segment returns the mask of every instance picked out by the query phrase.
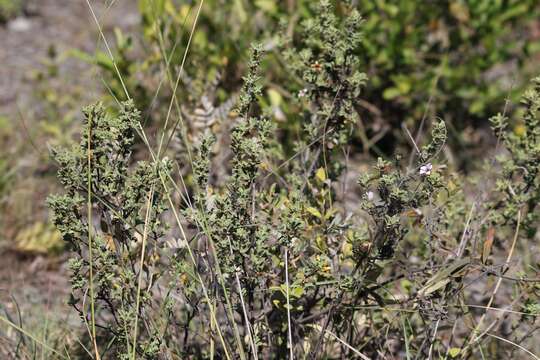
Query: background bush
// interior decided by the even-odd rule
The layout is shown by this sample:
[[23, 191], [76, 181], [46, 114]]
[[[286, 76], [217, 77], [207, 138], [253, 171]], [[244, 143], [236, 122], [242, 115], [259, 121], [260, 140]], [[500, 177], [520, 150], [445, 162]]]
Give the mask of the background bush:
[[[459, 153], [476, 141], [467, 135], [471, 129], [488, 125], [484, 119], [504, 106], [505, 99], [517, 100], [527, 79], [533, 75], [528, 65], [538, 51], [539, 43], [535, 31], [535, 19], [540, 10], [536, 1], [440, 1], [428, 2], [419, 7], [412, 1], [359, 1], [350, 2], [362, 15], [366, 34], [356, 54], [370, 79], [368, 90], [356, 106], [363, 121], [356, 138], [364, 152], [373, 149], [376, 153], [389, 153], [403, 145], [410, 146], [410, 142], [402, 136], [402, 123], [412, 130], [419, 128], [425, 116], [440, 116], [448, 124], [452, 148]], [[301, 89], [301, 82], [283, 70], [282, 42], [289, 37], [298, 38], [300, 25], [313, 16], [316, 2], [304, 1], [285, 2], [261, 1], [250, 2], [240, 1], [225, 2], [212, 0], [201, 11], [196, 32], [190, 44], [189, 62], [198, 66], [184, 68], [185, 73], [197, 82], [212, 81], [219, 74], [218, 95], [222, 100], [239, 88], [249, 46], [254, 41], [261, 42], [270, 55], [263, 65], [266, 104], [280, 109], [278, 115], [293, 124], [295, 110], [281, 99], [289, 99]], [[127, 85], [140, 108], [147, 109], [160, 82], [152, 77], [166, 61], [181, 62], [197, 10], [195, 4], [177, 4], [172, 0], [151, 1], [140, 0], [143, 27], [140, 39], [144, 54], [131, 56], [129, 50], [131, 42], [121, 35], [117, 37], [117, 62]], [[99, 53], [95, 59], [109, 73], [108, 82], [119, 99], [125, 96], [112, 66], [105, 53]], [[348, 10], [346, 3], [337, 2], [336, 15], [342, 17]], [[177, 68], [171, 70], [170, 79], [176, 79]], [[194, 96], [191, 90], [179, 96]], [[162, 91], [165, 103], [170, 94]], [[156, 104], [155, 109], [163, 108]]]
[[22, 14], [24, 6], [24, 0], [0, 0], [0, 23], [6, 22], [7, 20], [12, 18], [18, 15]]

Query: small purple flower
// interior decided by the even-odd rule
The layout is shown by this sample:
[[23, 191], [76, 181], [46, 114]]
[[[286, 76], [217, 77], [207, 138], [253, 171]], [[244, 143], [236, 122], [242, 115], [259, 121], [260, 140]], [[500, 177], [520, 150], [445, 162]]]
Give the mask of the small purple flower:
[[432, 168], [432, 164], [430, 163], [428, 163], [420, 167], [419, 174], [423, 176], [428, 176], [431, 174]]

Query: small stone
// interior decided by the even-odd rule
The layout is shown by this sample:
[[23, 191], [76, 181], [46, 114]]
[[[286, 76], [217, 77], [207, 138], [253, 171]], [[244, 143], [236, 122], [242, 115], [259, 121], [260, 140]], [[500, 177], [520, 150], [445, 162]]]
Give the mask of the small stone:
[[19, 32], [24, 32], [29, 31], [32, 27], [32, 23], [28, 18], [22, 17], [17, 17], [8, 23], [8, 28], [10, 31]]

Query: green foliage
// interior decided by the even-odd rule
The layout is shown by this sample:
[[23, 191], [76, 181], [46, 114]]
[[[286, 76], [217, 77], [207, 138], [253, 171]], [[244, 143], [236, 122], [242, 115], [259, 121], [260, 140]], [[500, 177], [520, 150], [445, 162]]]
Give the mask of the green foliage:
[[[270, 124], [268, 119], [259, 116], [253, 117], [250, 113], [250, 108], [260, 93], [260, 88], [257, 83], [261, 54], [260, 47], [254, 47], [250, 67], [250, 71], [245, 78], [245, 83], [239, 99], [238, 112], [240, 119], [232, 131], [231, 138], [231, 149], [232, 153], [231, 168], [231, 177], [226, 186], [227, 190], [222, 196], [216, 195], [213, 199], [214, 207], [209, 209], [204, 205], [208, 204], [206, 185], [207, 180], [198, 180], [201, 193], [197, 197], [202, 200], [200, 206], [200, 212], [196, 219], [199, 227], [207, 231], [214, 242], [222, 273], [226, 277], [241, 265], [253, 272], [253, 277], [245, 280], [253, 282], [256, 278], [255, 274], [264, 271], [258, 267], [264, 263], [250, 264], [246, 258], [250, 258], [257, 262], [264, 258], [264, 253], [257, 253], [265, 248], [261, 242], [266, 239], [257, 237], [265, 235], [257, 232], [257, 227], [254, 223], [252, 208], [254, 192], [254, 182], [258, 175], [261, 162], [268, 144], [269, 128]], [[203, 140], [199, 152], [208, 156], [208, 140]], [[203, 179], [196, 170], [197, 179]], [[245, 241], [252, 238], [254, 241]], [[204, 159], [200, 162], [204, 164]]]
[[[115, 61], [128, 90], [139, 108], [148, 109], [145, 114], [155, 119], [162, 118], [181, 69], [171, 67], [163, 69], [163, 64], [181, 63], [187, 50], [188, 55], [176, 96], [198, 102], [200, 97], [194, 89], [200, 90], [219, 73], [217, 100], [224, 101], [239, 89], [250, 44], [256, 40], [270, 53], [263, 65], [264, 78], [262, 85], [270, 87], [263, 95], [262, 106], [275, 108], [274, 115], [287, 123], [287, 131], [295, 132], [298, 109], [290, 100], [298, 93], [303, 94], [336, 79], [337, 74], [329, 74], [329, 60], [337, 65], [348, 57], [371, 78], [367, 91], [353, 107], [362, 119], [362, 126], [355, 130], [365, 152], [376, 146], [375, 151], [390, 153], [397, 147], [408, 146], [408, 141], [398, 125], [404, 122], [410, 128], [419, 128], [419, 121], [427, 115], [440, 115], [450, 127], [449, 142], [455, 150], [472, 144], [459, 132], [466, 128], [480, 126], [487, 115], [500, 109], [506, 98], [515, 100], [522, 90], [526, 79], [527, 59], [538, 51], [538, 41], [529, 34], [540, 9], [535, 0], [489, 1], [466, 1], [462, 0], [432, 1], [420, 7], [413, 1], [327, 1], [320, 10], [316, 2], [304, 0], [292, 3], [267, 1], [206, 1], [200, 12], [196, 4], [180, 4], [172, 0], [139, 0], [142, 22], [142, 54], [135, 53], [129, 37], [116, 30]], [[126, 99], [114, 65], [105, 52], [98, 52], [94, 56], [80, 55], [102, 67], [109, 87], [117, 98]], [[340, 35], [358, 26], [361, 14], [365, 35], [348, 42]], [[288, 62], [295, 51], [302, 54], [304, 62], [311, 61], [307, 72]], [[338, 75], [349, 77], [347, 85], [358, 88], [365, 80], [363, 72]], [[283, 38], [296, 44], [291, 51], [280, 51]], [[318, 12], [325, 14], [321, 24], [314, 23], [314, 17]], [[332, 47], [324, 50], [319, 42], [332, 39]], [[507, 74], [515, 70], [522, 74], [510, 79]], [[308, 87], [302, 88], [306, 76], [312, 76]], [[325, 51], [335, 59], [326, 59], [319, 53]], [[345, 16], [351, 12], [360, 13], [352, 17]], [[190, 36], [196, 20], [196, 31]], [[333, 28], [325, 30], [326, 24]]]
[[494, 130], [502, 143], [508, 151], [507, 156], [499, 156], [502, 173], [496, 184], [496, 190], [499, 196], [494, 202], [489, 204], [491, 211], [491, 218], [494, 224], [516, 224], [518, 212], [526, 212], [526, 216], [523, 216], [522, 223], [529, 238], [535, 236], [538, 217], [537, 205], [540, 199], [540, 184], [538, 178], [540, 167], [540, 121], [538, 112], [540, 108], [540, 77], [532, 80], [532, 85], [523, 95], [521, 101], [523, 109], [522, 120], [525, 130], [524, 134], [516, 134], [508, 131], [508, 119], [505, 115], [500, 113], [490, 119]]
[[25, 0], [0, 0], [0, 23], [3, 23], [12, 18], [16, 16], [21, 14], [24, 8]]
[[362, 21], [359, 13], [355, 10], [343, 20], [336, 17], [333, 13], [333, 9], [329, 1], [322, 1], [318, 10], [318, 16], [304, 21], [301, 32], [297, 41], [292, 40], [292, 47], [286, 51], [284, 56], [291, 72], [299, 77], [306, 84], [299, 96], [308, 98], [318, 109], [304, 126], [306, 130], [310, 135], [307, 139], [309, 143], [316, 141], [326, 142], [329, 148], [347, 143], [352, 126], [358, 119], [352, 102], [359, 97], [361, 89], [365, 84], [367, 78], [365, 74], [359, 70], [359, 62], [355, 53], [359, 48], [361, 41], [360, 25]]
[[10, 184], [12, 182], [14, 173], [13, 170], [10, 170], [8, 164], [7, 160], [3, 158], [0, 158], [0, 173], [2, 174], [0, 177], [0, 199], [2, 199], [5, 195], [6, 194]]
[[456, 116], [465, 114], [482, 115], [488, 110], [500, 105], [508, 90], [501, 87], [501, 83], [492, 79], [487, 73], [497, 71], [493, 68], [510, 60], [521, 62], [536, 45], [527, 38], [519, 38], [515, 30], [523, 27], [527, 19], [532, 19], [539, 9], [536, 1], [473, 1], [451, 0], [425, 3], [420, 9], [411, 1], [359, 1], [359, 6], [367, 20], [364, 29], [370, 35], [365, 39], [362, 55], [373, 70], [371, 86], [382, 91], [384, 99], [391, 100], [396, 106], [414, 110], [407, 112], [407, 117], [420, 118], [423, 112], [422, 106], [431, 94], [434, 99], [434, 108], [449, 116], [448, 120], [461, 121]]
[[[90, 286], [95, 288], [97, 313], [110, 312], [113, 318], [102, 325], [107, 334], [115, 334], [115, 340], [109, 344], [115, 356], [131, 353], [125, 341], [131, 341], [134, 321], [138, 309], [142, 318], [140, 324], [141, 346], [135, 350], [144, 354], [155, 348], [155, 342], [159, 337], [158, 325], [144, 324], [144, 314], [151, 316], [151, 309], [158, 300], [149, 295], [152, 291], [153, 277], [160, 275], [150, 271], [157, 265], [160, 250], [166, 245], [159, 241], [167, 227], [161, 223], [160, 217], [164, 210], [163, 191], [157, 174], [170, 172], [170, 164], [164, 160], [155, 165], [140, 161], [130, 170], [132, 164], [130, 160], [136, 130], [140, 120], [140, 114], [133, 106], [133, 102], [124, 102], [118, 116], [107, 115], [101, 103], [84, 108], [84, 125], [80, 144], [70, 149], [53, 149], [53, 157], [59, 166], [58, 176], [66, 191], [66, 195], [53, 195], [47, 201], [53, 212], [53, 221], [65, 240], [77, 255], [71, 262], [73, 292], [71, 303], [84, 320], [89, 311], [84, 304], [85, 293]], [[146, 256], [143, 262], [139, 261], [138, 251], [142, 246], [146, 246]], [[137, 277], [142, 277], [145, 286], [143, 292], [138, 294]], [[89, 197], [92, 216], [84, 211], [85, 199]], [[93, 283], [89, 283], [88, 274], [91, 266], [94, 274]], [[139, 295], [142, 299], [137, 308]], [[88, 223], [91, 218], [97, 221]], [[147, 206], [152, 211], [146, 212]]]

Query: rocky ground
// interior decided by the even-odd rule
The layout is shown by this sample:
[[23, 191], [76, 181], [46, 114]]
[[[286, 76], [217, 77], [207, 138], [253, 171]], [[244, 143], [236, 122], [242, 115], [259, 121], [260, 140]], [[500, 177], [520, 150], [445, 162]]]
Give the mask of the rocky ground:
[[[25, 15], [11, 20], [4, 26], [0, 28], [0, 64], [0, 113], [11, 115], [17, 114], [17, 105], [26, 112], [31, 111], [32, 93], [32, 73], [42, 69], [52, 46], [58, 54], [64, 54], [74, 48], [91, 52], [99, 41], [99, 35], [86, 1], [60, 0], [30, 0]], [[127, 29], [137, 25], [139, 19], [136, 10], [136, 1], [89, 1], [106, 33], [116, 27]], [[98, 83], [92, 80], [92, 73], [88, 71], [88, 65], [76, 59], [68, 58], [61, 64], [59, 71], [64, 81], [62, 85], [70, 84], [74, 85], [85, 84], [89, 87], [88, 95], [97, 90]]]

